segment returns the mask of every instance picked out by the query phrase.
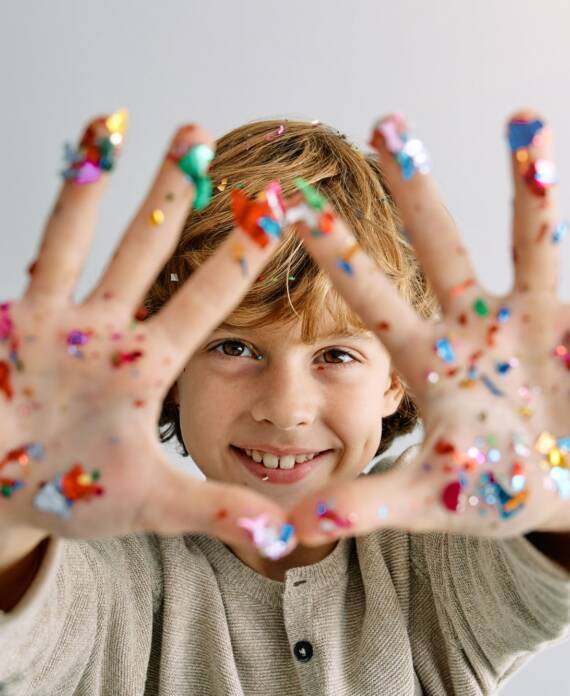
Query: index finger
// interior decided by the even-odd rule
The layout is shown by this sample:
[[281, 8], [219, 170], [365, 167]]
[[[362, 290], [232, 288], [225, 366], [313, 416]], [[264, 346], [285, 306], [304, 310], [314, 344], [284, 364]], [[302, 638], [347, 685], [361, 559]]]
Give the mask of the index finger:
[[279, 182], [271, 182], [257, 199], [249, 201], [239, 189], [232, 190], [232, 204], [236, 226], [219, 248], [204, 264], [199, 267], [160, 311], [144, 324], [150, 324], [165, 337], [168, 343], [176, 348], [173, 370], [181, 367], [203, 339], [209, 335], [240, 302], [276, 249], [281, 238], [284, 207]]
[[365, 253], [344, 221], [334, 214], [326, 199], [304, 180], [296, 180], [302, 189], [304, 201], [297, 203], [298, 197], [289, 201], [286, 217], [289, 223], [295, 223], [300, 237], [309, 253], [321, 267], [327, 271], [334, 285], [346, 301], [358, 314], [388, 349], [396, 366], [408, 380], [412, 389], [425, 381], [419, 359], [410, 360], [412, 351], [417, 355], [422, 348], [429, 345], [430, 327], [400, 295], [397, 289], [372, 258]]

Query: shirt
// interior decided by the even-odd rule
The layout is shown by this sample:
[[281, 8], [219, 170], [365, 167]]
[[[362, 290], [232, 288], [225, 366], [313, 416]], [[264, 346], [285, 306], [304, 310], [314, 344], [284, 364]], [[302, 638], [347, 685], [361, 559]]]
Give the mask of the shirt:
[[[11, 612], [0, 613], [0, 695], [5, 696], [349, 696], [476, 695], [493, 693], [534, 654], [570, 634], [570, 574], [542, 554], [524, 537], [500, 540], [479, 537], [382, 529], [359, 537], [341, 539], [331, 553], [316, 564], [288, 569], [283, 583], [263, 576], [243, 564], [222, 541], [202, 534], [160, 535], [145, 533], [91, 541], [51, 538], [38, 574], [25, 596]], [[393, 464], [385, 457], [367, 475], [376, 475]]]

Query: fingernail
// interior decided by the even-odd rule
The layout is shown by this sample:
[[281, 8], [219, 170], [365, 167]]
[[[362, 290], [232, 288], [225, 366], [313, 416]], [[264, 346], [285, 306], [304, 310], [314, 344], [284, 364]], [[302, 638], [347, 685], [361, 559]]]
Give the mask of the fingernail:
[[381, 152], [383, 147], [392, 155], [401, 168], [402, 178], [407, 181], [412, 178], [416, 172], [427, 175], [431, 170], [431, 163], [430, 158], [422, 142], [410, 134], [404, 117], [397, 113], [381, 118], [374, 126], [369, 145]]
[[254, 518], [238, 518], [237, 525], [246, 531], [251, 541], [262, 556], [273, 560], [277, 560], [290, 552], [296, 543], [294, 532], [294, 525], [290, 523], [285, 523], [273, 525], [268, 522], [269, 518], [268, 514], [264, 513]]
[[[550, 149], [548, 139], [550, 135], [550, 131], [542, 119], [528, 111], [517, 114], [510, 119], [507, 130], [507, 136], [510, 149], [516, 160], [519, 173], [531, 192], [538, 197], [544, 197], [548, 189], [558, 183], [554, 161], [549, 159]], [[546, 157], [539, 157], [542, 153]]]
[[84, 133], [77, 148], [68, 143], [64, 144], [64, 157], [67, 167], [61, 173], [63, 178], [78, 184], [88, 184], [99, 180], [103, 172], [111, 172], [115, 167], [117, 158], [121, 150], [124, 136], [128, 126], [128, 111], [124, 107], [107, 117], [100, 117], [91, 122]]
[[214, 149], [207, 143], [203, 141], [207, 135], [200, 127], [190, 124], [180, 129], [174, 139], [166, 157], [176, 164], [195, 188], [195, 196], [191, 207], [196, 210], [205, 209], [211, 200], [213, 188], [211, 177], [207, 174], [210, 164], [214, 157]]

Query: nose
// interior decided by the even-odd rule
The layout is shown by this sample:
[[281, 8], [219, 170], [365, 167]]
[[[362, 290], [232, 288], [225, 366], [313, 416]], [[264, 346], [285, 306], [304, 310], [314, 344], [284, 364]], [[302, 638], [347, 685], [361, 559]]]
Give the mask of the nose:
[[268, 422], [282, 430], [288, 430], [310, 425], [314, 422], [318, 414], [319, 402], [318, 388], [314, 381], [297, 366], [280, 364], [267, 367], [255, 387], [256, 391], [253, 400], [251, 415], [256, 422]]

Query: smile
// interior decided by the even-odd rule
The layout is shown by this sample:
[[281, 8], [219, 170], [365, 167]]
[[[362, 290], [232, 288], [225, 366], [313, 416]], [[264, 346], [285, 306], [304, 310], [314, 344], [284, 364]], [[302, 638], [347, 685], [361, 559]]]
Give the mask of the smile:
[[[256, 453], [252, 452], [253, 456], [249, 456], [246, 451], [230, 445], [231, 450], [239, 461], [257, 478], [266, 482], [280, 484], [293, 483], [300, 480], [306, 476], [334, 450], [327, 450], [314, 455], [289, 455], [280, 458], [264, 453], [262, 461], [256, 461], [253, 457]], [[297, 459], [304, 460], [297, 463]], [[259, 452], [256, 457], [259, 458]]]

